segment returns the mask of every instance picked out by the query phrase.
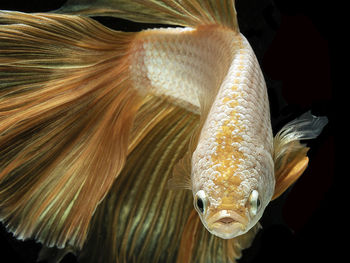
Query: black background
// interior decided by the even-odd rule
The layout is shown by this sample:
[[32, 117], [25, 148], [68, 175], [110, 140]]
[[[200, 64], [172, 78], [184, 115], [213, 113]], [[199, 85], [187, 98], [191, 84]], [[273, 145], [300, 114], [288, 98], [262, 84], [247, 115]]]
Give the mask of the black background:
[[[276, 133], [283, 124], [310, 109], [314, 115], [326, 115], [330, 121], [319, 138], [308, 143], [311, 148], [309, 152], [310, 163], [308, 169], [292, 188], [280, 198], [272, 202], [266, 211], [262, 220], [263, 229], [258, 235], [250, 249], [244, 251], [243, 258], [238, 262], [338, 262], [343, 252], [341, 245], [347, 237], [345, 233], [347, 226], [347, 204], [340, 188], [338, 164], [335, 159], [335, 107], [334, 98], [339, 87], [343, 85], [339, 80], [337, 51], [338, 47], [336, 29], [340, 27], [336, 18], [340, 6], [322, 1], [282, 0], [236, 0], [238, 16], [241, 32], [247, 37], [256, 53], [266, 78], [270, 100], [273, 128]], [[40, 245], [32, 241], [17, 241], [0, 225], [0, 262], [35, 262]], [[0, 1], [0, 9], [28, 12], [43, 12], [59, 8], [66, 0]], [[114, 18], [96, 18], [102, 23], [115, 29], [126, 31], [137, 31], [158, 25], [139, 24]], [[68, 255], [62, 262], [76, 262], [74, 255]]]

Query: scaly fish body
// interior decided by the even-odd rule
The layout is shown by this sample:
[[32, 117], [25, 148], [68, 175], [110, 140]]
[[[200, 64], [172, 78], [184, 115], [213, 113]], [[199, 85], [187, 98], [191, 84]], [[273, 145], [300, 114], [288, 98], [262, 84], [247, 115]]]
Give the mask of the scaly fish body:
[[[192, 163], [192, 185], [194, 194], [202, 189], [207, 196], [207, 208], [201, 216], [202, 221], [209, 231], [223, 238], [230, 238], [245, 233], [256, 224], [264, 209], [271, 199], [274, 191], [275, 184], [273, 158], [273, 138], [271, 126], [269, 106], [265, 82], [257, 60], [247, 40], [242, 35], [238, 35], [232, 45], [236, 47], [231, 64], [208, 115], [200, 135], [198, 145], [193, 154]], [[250, 213], [249, 197], [254, 189], [258, 192], [260, 200], [259, 210], [258, 214]]]
[[178, 28], [156, 29], [148, 30], [138, 33], [133, 43], [131, 63], [131, 75], [134, 81], [135, 88], [144, 93], [149, 92], [159, 96], [164, 96], [169, 98], [179, 104], [184, 103], [190, 107], [194, 112], [199, 113], [200, 103], [200, 98], [202, 90], [208, 91], [212, 93], [216, 92], [227, 72], [229, 66], [232, 60], [233, 53], [231, 49], [235, 49], [233, 39], [237, 34], [232, 31], [219, 26], [204, 26], [196, 28]]
[[[203, 90], [212, 95], [211, 107], [204, 123], [196, 149], [192, 157], [192, 188], [194, 195], [201, 189], [207, 194], [210, 207], [201, 218], [204, 224], [210, 232], [225, 238], [230, 238], [248, 231], [257, 221], [261, 214], [249, 215], [248, 198], [254, 188], [260, 193], [261, 212], [271, 199], [274, 191], [273, 141], [266, 85], [254, 52], [245, 37], [241, 34], [220, 26], [203, 26], [195, 28], [155, 29], [141, 32], [134, 41], [130, 68], [136, 88], [143, 93], [151, 92], [157, 95], [169, 97], [177, 103], [192, 105], [193, 111], [199, 112], [201, 92]], [[233, 224], [241, 223], [239, 232]], [[226, 228], [221, 234], [220, 228]]]

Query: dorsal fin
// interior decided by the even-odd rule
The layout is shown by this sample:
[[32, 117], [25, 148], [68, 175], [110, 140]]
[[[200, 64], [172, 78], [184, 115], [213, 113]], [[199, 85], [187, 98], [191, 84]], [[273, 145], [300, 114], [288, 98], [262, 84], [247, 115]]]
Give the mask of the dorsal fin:
[[56, 12], [62, 13], [79, 14], [91, 16], [111, 16], [125, 19], [137, 22], [146, 23], [158, 23], [186, 26], [193, 26], [215, 24], [226, 26], [238, 32], [239, 31], [235, 8], [235, 0], [216, 1], [204, 0], [112, 0], [108, 1], [100, 0], [68, 0], [66, 4]]

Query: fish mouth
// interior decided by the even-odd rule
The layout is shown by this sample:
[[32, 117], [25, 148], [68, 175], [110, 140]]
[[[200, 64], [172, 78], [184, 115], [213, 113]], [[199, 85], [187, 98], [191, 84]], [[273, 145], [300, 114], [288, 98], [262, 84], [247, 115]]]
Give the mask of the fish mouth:
[[230, 239], [235, 237], [244, 233], [248, 222], [248, 220], [234, 211], [232, 210], [222, 210], [207, 218], [207, 224], [208, 230], [213, 234], [224, 239]]

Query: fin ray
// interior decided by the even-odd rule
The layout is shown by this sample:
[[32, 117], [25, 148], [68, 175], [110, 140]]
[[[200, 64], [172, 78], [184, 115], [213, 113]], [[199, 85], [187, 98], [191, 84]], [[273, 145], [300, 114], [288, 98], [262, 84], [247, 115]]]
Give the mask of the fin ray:
[[310, 111], [308, 111], [296, 119], [288, 123], [278, 132], [274, 138], [274, 153], [275, 175], [276, 179], [275, 192], [272, 199], [274, 199], [281, 195], [285, 190], [299, 178], [307, 167], [308, 161], [307, 153], [309, 148], [299, 142], [302, 140], [314, 139], [319, 135], [328, 121], [327, 117], [316, 117], [312, 115]]
[[213, 24], [217, 24], [226, 26], [238, 32], [239, 30], [236, 15], [234, 0], [217, 1], [203, 0], [137, 0], [132, 1], [128, 0], [112, 0], [107, 2], [102, 0], [97, 0], [93, 1], [87, 0], [68, 0], [65, 5], [55, 12], [87, 15], [92, 16], [112, 16], [143, 23], [157, 23], [170, 24], [186, 26], [193, 26]]
[[132, 89], [128, 71], [128, 48], [134, 35], [110, 30], [91, 19], [74, 16], [51, 14], [29, 14], [0, 11], [0, 123], [0, 153], [0, 213], [1, 219], [19, 239], [35, 238], [46, 245], [62, 247], [68, 244], [80, 248], [85, 240], [90, 220], [97, 206], [104, 197], [122, 168], [126, 158], [129, 134], [135, 114], [140, 104], [140, 97], [137, 91]]
[[[132, 147], [123, 170], [114, 184], [112, 189], [98, 208], [95, 214], [87, 242], [79, 257], [82, 261], [93, 262], [131, 262], [136, 251], [138, 251], [137, 261], [172, 262], [176, 254], [177, 245], [181, 237], [177, 233], [181, 233], [189, 212], [192, 208], [191, 195], [188, 191], [170, 191], [165, 187], [174, 165], [187, 149], [187, 143], [190, 137], [190, 131], [196, 128], [198, 124], [198, 116], [170, 103], [163, 99], [148, 95], [136, 116], [135, 123], [142, 124], [145, 117], [150, 123], [150, 127], [141, 140], [137, 133], [144, 131], [135, 125], [132, 132], [135, 136], [130, 138], [130, 147]], [[103, 249], [112, 253], [99, 253]], [[167, 113], [159, 115], [158, 111], [163, 111]], [[136, 145], [132, 140], [138, 141]]]

